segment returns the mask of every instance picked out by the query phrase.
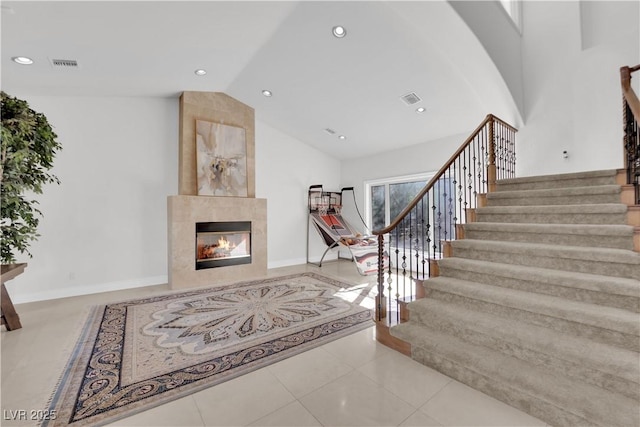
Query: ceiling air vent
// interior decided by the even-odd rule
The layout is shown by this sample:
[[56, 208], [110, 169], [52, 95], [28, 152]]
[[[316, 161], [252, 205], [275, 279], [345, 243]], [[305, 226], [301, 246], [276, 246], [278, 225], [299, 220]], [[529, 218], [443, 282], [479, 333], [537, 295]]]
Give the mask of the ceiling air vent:
[[77, 61], [76, 60], [64, 59], [51, 59], [51, 63], [54, 68], [62, 68], [69, 69], [78, 68], [79, 66]]
[[417, 103], [421, 101], [421, 99], [416, 93], [412, 92], [401, 96], [402, 101], [406, 104], [408, 105], [412, 105]]
[[330, 128], [325, 128], [324, 130], [327, 134], [331, 135], [335, 135], [336, 133], [336, 131]]

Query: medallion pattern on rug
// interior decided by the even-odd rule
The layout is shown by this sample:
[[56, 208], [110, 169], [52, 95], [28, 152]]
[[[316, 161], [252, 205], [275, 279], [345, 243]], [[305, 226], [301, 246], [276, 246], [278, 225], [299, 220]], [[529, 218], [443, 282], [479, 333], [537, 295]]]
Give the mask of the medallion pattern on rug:
[[333, 312], [340, 313], [350, 309], [350, 304], [342, 300], [334, 298], [329, 290], [308, 285], [304, 286], [292, 286], [288, 284], [262, 286], [258, 288], [233, 290], [195, 299], [188, 299], [167, 304], [167, 308], [153, 314], [155, 321], [142, 328], [145, 334], [157, 337], [155, 344], [161, 347], [179, 347], [184, 353], [199, 354], [215, 351], [222, 345], [250, 336], [268, 333], [275, 329], [286, 328], [309, 319]]
[[42, 425], [97, 425], [107, 423], [219, 383], [372, 325], [370, 310], [340, 298], [340, 294], [351, 285], [313, 273], [240, 283], [222, 287], [197, 290], [128, 301], [96, 307], [90, 316], [48, 410], [55, 410], [58, 415], [55, 420], [46, 421]]

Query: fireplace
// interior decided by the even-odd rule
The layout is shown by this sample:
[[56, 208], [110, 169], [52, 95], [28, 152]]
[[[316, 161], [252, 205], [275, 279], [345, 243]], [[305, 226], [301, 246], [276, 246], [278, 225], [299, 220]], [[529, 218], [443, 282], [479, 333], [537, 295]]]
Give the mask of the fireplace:
[[240, 221], [238, 222], [196, 222], [195, 270], [245, 264], [251, 264], [251, 221]]

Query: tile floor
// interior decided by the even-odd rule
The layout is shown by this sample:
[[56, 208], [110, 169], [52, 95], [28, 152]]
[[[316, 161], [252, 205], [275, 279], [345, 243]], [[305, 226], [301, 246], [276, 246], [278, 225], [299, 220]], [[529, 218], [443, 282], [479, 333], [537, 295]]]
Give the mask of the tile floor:
[[[113, 423], [118, 426], [545, 426], [543, 422], [422, 365], [378, 343], [375, 339], [375, 328], [362, 331], [197, 393]], [[42, 409], [48, 399], [74, 345], [88, 306], [103, 303], [167, 292], [167, 285], [149, 287], [25, 304], [16, 306], [24, 328], [11, 332], [1, 331], [1, 425], [35, 425], [31, 422], [11, 420], [11, 411]], [[321, 272], [364, 286], [374, 287], [372, 283], [357, 274], [353, 265], [347, 261], [326, 262]], [[317, 266], [304, 265], [270, 270], [268, 275], [278, 275], [304, 271], [318, 271]]]

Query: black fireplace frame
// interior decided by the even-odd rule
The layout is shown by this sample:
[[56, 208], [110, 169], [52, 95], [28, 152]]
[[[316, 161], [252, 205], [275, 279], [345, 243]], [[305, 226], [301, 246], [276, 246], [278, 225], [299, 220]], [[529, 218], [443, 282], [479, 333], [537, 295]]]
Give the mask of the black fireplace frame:
[[[231, 222], [196, 222], [195, 229], [194, 257], [196, 270], [248, 264], [252, 264], [252, 225], [251, 221], [235, 221]], [[248, 247], [249, 245], [249, 255], [244, 257], [232, 258], [215, 258], [198, 261], [198, 256], [197, 237], [198, 233], [205, 233], [207, 232], [223, 233], [242, 232], [247, 232], [249, 235]]]

